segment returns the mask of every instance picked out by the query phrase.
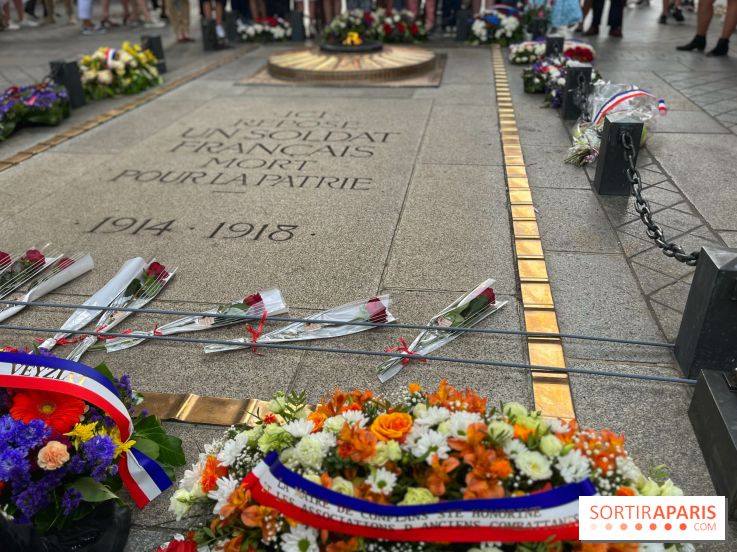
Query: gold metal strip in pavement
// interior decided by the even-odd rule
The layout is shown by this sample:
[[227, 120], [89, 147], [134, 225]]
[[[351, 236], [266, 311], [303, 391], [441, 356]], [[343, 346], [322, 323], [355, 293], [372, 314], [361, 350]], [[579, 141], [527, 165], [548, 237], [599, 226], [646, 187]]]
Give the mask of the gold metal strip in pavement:
[[162, 420], [227, 426], [240, 424], [253, 425], [257, 420], [268, 412], [268, 402], [256, 399], [237, 399], [221, 397], [201, 396], [193, 394], [151, 393], [143, 393], [144, 399], [143, 407], [151, 414], [158, 416]]
[[239, 57], [253, 50], [253, 48], [248, 48], [221, 57], [217, 60], [188, 74], [143, 93], [136, 99], [116, 108], [111, 109], [103, 114], [90, 117], [76, 126], [71, 127], [48, 138], [8, 158], [0, 159], [0, 172], [17, 165], [71, 138], [84, 133], [135, 108], [139, 107], [164, 94], [184, 84], [235, 60]]
[[[530, 190], [512, 102], [504, 60], [499, 45], [492, 48], [492, 65], [495, 79], [501, 139], [512, 220], [516, 257], [526, 330], [532, 332], [559, 333], [559, 327], [532, 195]], [[564, 373], [533, 371], [532, 378], [535, 407], [546, 416], [575, 419], [575, 415], [568, 374]], [[565, 369], [566, 364], [562, 343], [559, 338], [528, 337], [527, 342], [530, 364]]]

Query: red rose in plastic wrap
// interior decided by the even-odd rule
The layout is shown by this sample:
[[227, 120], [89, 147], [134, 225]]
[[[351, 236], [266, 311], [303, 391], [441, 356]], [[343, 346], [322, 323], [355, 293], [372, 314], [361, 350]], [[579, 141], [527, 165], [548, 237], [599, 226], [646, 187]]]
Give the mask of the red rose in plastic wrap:
[[12, 262], [11, 256], [7, 253], [0, 251], [0, 268], [4, 267]]
[[32, 265], [42, 265], [45, 261], [45, 256], [39, 250], [35, 249], [29, 249], [25, 254], [22, 259]]
[[165, 270], [165, 266], [157, 262], [154, 262], [149, 265], [146, 274], [147, 277], [151, 277], [159, 279], [165, 279], [170, 274]]
[[255, 293], [248, 296], [244, 298], [243, 303], [249, 306], [249, 307], [255, 305], [255, 304], [263, 302], [263, 300], [260, 294], [259, 293]]
[[57, 261], [57, 268], [61, 270], [65, 269], [72, 265], [75, 261], [74, 260], [67, 257], [63, 257]]

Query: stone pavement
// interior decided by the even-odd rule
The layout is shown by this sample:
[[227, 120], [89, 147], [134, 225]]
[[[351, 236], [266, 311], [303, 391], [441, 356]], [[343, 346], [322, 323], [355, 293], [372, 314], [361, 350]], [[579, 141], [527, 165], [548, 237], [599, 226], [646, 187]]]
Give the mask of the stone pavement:
[[[394, 313], [401, 322], [422, 323], [456, 296], [488, 277], [497, 278], [496, 291], [510, 304], [485, 322], [488, 328], [523, 329], [489, 50], [439, 43], [430, 46], [449, 55], [441, 87], [413, 89], [239, 86], [234, 84], [259, 69], [269, 54], [285, 46], [261, 47], [231, 63], [0, 174], [0, 249], [14, 249], [51, 240], [68, 249], [90, 251], [96, 269], [51, 296], [55, 302], [78, 302], [102, 285], [125, 259], [139, 255], [179, 266], [179, 273], [155, 305], [162, 308], [203, 309], [266, 287], [279, 286], [296, 317], [380, 292], [392, 293]], [[519, 67], [508, 67], [519, 131], [562, 332], [654, 341], [673, 340], [693, 270], [665, 257], [648, 242], [627, 200], [597, 197], [589, 186], [593, 171], [562, 164], [569, 141], [568, 129], [553, 110], [541, 109], [542, 97], [523, 94]], [[636, 83], [667, 99], [671, 109], [640, 156], [640, 167], [659, 222], [688, 250], [707, 243], [737, 246], [735, 135], [729, 124], [727, 96], [717, 108], [706, 83], [711, 76], [734, 75], [735, 61], [674, 51], [673, 46], [691, 39], [694, 16], [683, 25], [657, 26], [657, 8], [628, 9], [622, 42], [603, 36], [596, 43], [599, 70], [610, 80]], [[533, 406], [529, 374], [524, 371], [446, 363], [410, 364], [401, 375], [380, 387], [370, 359], [313, 352], [266, 351], [262, 357], [246, 352], [204, 356], [198, 347], [172, 343], [148, 344], [110, 356], [91, 352], [84, 362], [106, 361], [117, 374], [128, 372], [140, 390], [265, 398], [278, 389], [307, 390], [311, 401], [334, 387], [368, 387], [391, 394], [411, 380], [434, 386], [441, 377], [488, 394], [493, 401], [516, 400]], [[691, 389], [685, 386], [577, 375], [570, 378], [577, 415], [582, 424], [625, 432], [631, 452], [642, 467], [667, 463], [673, 478], [689, 494], [714, 494], [687, 415]], [[565, 340], [566, 358], [571, 367], [645, 374], [680, 375], [668, 350]], [[441, 351], [449, 356], [527, 363], [525, 344], [519, 337], [465, 335]], [[167, 511], [169, 493], [136, 516], [130, 551], [151, 550], [180, 526]], [[397, 329], [368, 332], [326, 344], [347, 348], [381, 350], [414, 333]], [[189, 459], [221, 429], [172, 423], [168, 426], [184, 439]], [[58, 326], [68, 314], [38, 307], [13, 318], [15, 324]], [[44, 137], [25, 131], [0, 146], [0, 160]], [[209, 61], [196, 44], [190, 58], [184, 52], [175, 74], [182, 74]], [[28, 343], [30, 335], [2, 331], [3, 343]], [[161, 319], [136, 315], [129, 325], [148, 329]], [[734, 529], [727, 543], [704, 545], [703, 550], [733, 550]], [[207, 334], [216, 338], [244, 335], [240, 327]], [[104, 101], [83, 111], [91, 115], [115, 105]], [[21, 53], [15, 66], [27, 63]]]

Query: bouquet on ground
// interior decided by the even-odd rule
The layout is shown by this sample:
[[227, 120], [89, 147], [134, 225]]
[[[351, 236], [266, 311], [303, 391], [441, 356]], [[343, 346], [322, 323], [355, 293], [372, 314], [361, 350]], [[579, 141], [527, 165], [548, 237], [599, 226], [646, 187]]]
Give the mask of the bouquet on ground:
[[476, 45], [496, 43], [506, 47], [510, 43], [522, 41], [523, 35], [523, 28], [520, 22], [518, 12], [512, 8], [504, 6], [498, 6], [494, 9], [488, 10], [477, 14], [471, 27], [471, 32], [472, 36], [471, 43]]
[[667, 108], [663, 99], [659, 100], [652, 94], [633, 85], [627, 84], [613, 84], [608, 82], [600, 81], [592, 86], [591, 92], [587, 100], [586, 109], [573, 131], [573, 144], [569, 151], [565, 162], [580, 166], [593, 162], [598, 155], [605, 116], [614, 121], [623, 119], [644, 121], [641, 144], [645, 144], [648, 134], [648, 129], [652, 130], [656, 120], [655, 115], [659, 113], [663, 115], [667, 114]]
[[95, 100], [122, 95], [129, 95], [136, 94], [161, 83], [162, 79], [156, 67], [157, 60], [150, 50], [144, 50], [138, 45], [133, 45], [127, 41], [122, 44], [121, 49], [102, 47], [92, 54], [84, 56], [80, 63], [82, 71], [81, 79], [83, 87], [87, 96]]
[[[111, 302], [110, 307], [132, 309], [141, 309], [156, 297], [163, 289], [174, 275], [177, 269], [167, 271], [166, 267], [153, 259], [128, 285], [126, 289], [122, 292]], [[101, 316], [95, 331], [100, 332], [109, 332], [134, 312], [126, 310], [105, 310]], [[87, 335], [81, 340], [67, 357], [71, 360], [79, 360], [84, 353], [97, 342], [99, 336]]]
[[[488, 552], [607, 550], [606, 544], [590, 548], [577, 541], [578, 497], [594, 495], [679, 495], [683, 492], [660, 472], [646, 477], [624, 449], [624, 437], [607, 430], [580, 429], [574, 421], [548, 419], [516, 402], [492, 409], [473, 389], [459, 390], [442, 381], [437, 390], [428, 393], [413, 383], [399, 401], [390, 401], [373, 395], [371, 391], [336, 391], [312, 411], [304, 404], [304, 395], [277, 393], [269, 405], [274, 410], [253, 428], [231, 427], [222, 437], [209, 445], [181, 481], [169, 507], [180, 519], [201, 504], [214, 518], [159, 548], [159, 552], [236, 550], [300, 552], [484, 550]], [[637, 544], [618, 544], [618, 551], [637, 551]], [[535, 509], [535, 516], [512, 515], [528, 511]]]
[[[572, 64], [580, 63], [566, 57], [565, 63], [558, 69], [556, 76], [549, 78], [546, 84], [544, 106], [558, 109], [562, 105], [563, 97], [568, 71]], [[596, 69], [592, 69], [590, 83], [592, 85], [600, 80], [600, 76]]]
[[[388, 349], [413, 355], [417, 355], [420, 360], [423, 355], [429, 354], [457, 338], [462, 334], [464, 329], [474, 326], [504, 306], [507, 301], [497, 301], [493, 288], [494, 280], [487, 279], [470, 292], [463, 295], [457, 299], [442, 311], [430, 319], [427, 325], [436, 327], [422, 331], [407, 348], [402, 340], [402, 347]], [[412, 360], [408, 357], [399, 357], [389, 359], [381, 364], [377, 369], [377, 374], [380, 381], [385, 382], [401, 371], [403, 367]]]
[[138, 345], [153, 335], [163, 336], [219, 328], [240, 323], [247, 319], [256, 319], [265, 314], [275, 316], [287, 313], [288, 308], [279, 289], [271, 289], [249, 295], [239, 301], [226, 305], [221, 305], [207, 312], [208, 316], [187, 316], [157, 327], [153, 330], [143, 332], [139, 331], [131, 332], [129, 336], [110, 339], [106, 340], [106, 348], [108, 353], [129, 348]]
[[254, 22], [248, 23], [243, 23], [239, 20], [237, 24], [237, 30], [243, 42], [274, 42], [287, 40], [291, 35], [292, 31], [290, 23], [281, 17], [274, 16], [263, 18], [257, 18]]
[[255, 347], [259, 343], [279, 343], [331, 338], [345, 336], [371, 329], [375, 326], [355, 325], [351, 322], [391, 323], [396, 320], [388, 310], [392, 301], [388, 295], [383, 295], [366, 300], [345, 304], [307, 317], [311, 322], [296, 322], [268, 333], [261, 335], [261, 329], [267, 313], [263, 315], [258, 330], [249, 329], [250, 337], [232, 340], [232, 345], [213, 344], [205, 346], [205, 353], [213, 353]]
[[410, 43], [427, 40], [428, 35], [424, 24], [418, 20], [413, 12], [406, 10], [395, 11], [379, 8], [373, 11], [350, 10], [335, 17], [325, 29], [323, 33], [324, 40], [331, 44], [344, 44], [350, 33], [355, 33], [363, 40], [371, 40], [396, 43]]
[[62, 258], [62, 254], [55, 251], [51, 252], [47, 251], [51, 244], [47, 244], [40, 248], [33, 247], [20, 256], [16, 256], [0, 251], [0, 300], [37, 278], [45, 270]]
[[96, 317], [100, 315], [100, 311], [89, 307], [108, 307], [113, 301], [117, 297], [126, 290], [131, 283], [148, 264], [142, 258], [136, 257], [125, 262], [117, 274], [93, 295], [83, 303], [84, 308], [77, 308], [62, 326], [60, 331], [51, 338], [46, 339], [38, 338], [41, 344], [38, 348], [49, 351], [58, 344], [66, 345], [75, 343], [81, 339], [77, 337], [68, 338], [71, 332], [79, 330], [88, 324]]
[[63, 119], [70, 115], [70, 106], [68, 93], [64, 87], [51, 82], [42, 82], [36, 84], [24, 86], [11, 86], [0, 94], [0, 141], [6, 138], [18, 127], [24, 125], [32, 125], [55, 126], [60, 124]]
[[[525, 93], [544, 93], [549, 82], [555, 80], [557, 83], [561, 77], [561, 71], [565, 64], [567, 59], [562, 56], [550, 56], [533, 64], [524, 70], [522, 75]], [[565, 85], [565, 80], [561, 83]]]
[[[37, 277], [31, 280], [20, 288], [8, 299], [24, 302], [31, 302], [38, 299], [91, 270], [95, 265], [90, 255], [77, 254], [70, 257], [60, 257]], [[24, 309], [27, 305], [6, 305], [0, 304], [0, 321], [4, 321]], [[0, 260], [4, 254], [0, 253]]]
[[[544, 39], [519, 42], [521, 43], [509, 45], [509, 61], [513, 64], [525, 65], [537, 62], [545, 57], [546, 47]], [[595, 56], [595, 52], [592, 46], [582, 41], [574, 39], [567, 39], [564, 44], [564, 49], [563, 54], [566, 58], [581, 62], [592, 62]]]
[[550, 18], [551, 9], [546, 0], [533, 0], [520, 6], [521, 14], [520, 19], [525, 29], [529, 30], [532, 23], [533, 19], [540, 18], [547, 20]]
[[[174, 474], [173, 468], [185, 464], [180, 440], [168, 434], [155, 417], [140, 411], [142, 397], [132, 389], [128, 375], [116, 379], [104, 364], [92, 368], [53, 357], [28, 354], [6, 347], [0, 355], [0, 371], [4, 384], [0, 391], [0, 513], [14, 524], [31, 524], [38, 533], [53, 534], [74, 525], [84, 530], [84, 518], [108, 501], [120, 501], [117, 492], [124, 484], [140, 507], [170, 485]], [[155, 482], [153, 489], [143, 483], [149, 475]], [[131, 482], [132, 478], [146, 490], [142, 500], [139, 488]], [[48, 382], [56, 383], [58, 390], [50, 389]], [[105, 409], [97, 398], [105, 397]], [[75, 544], [79, 545], [83, 537], [80, 533]]]

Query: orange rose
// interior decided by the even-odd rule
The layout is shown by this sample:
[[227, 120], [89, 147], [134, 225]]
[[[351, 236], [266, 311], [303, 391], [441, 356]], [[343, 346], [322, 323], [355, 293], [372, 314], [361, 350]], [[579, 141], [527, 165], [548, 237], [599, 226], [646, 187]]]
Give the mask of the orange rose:
[[67, 446], [58, 441], [49, 441], [44, 447], [39, 450], [37, 461], [39, 467], [48, 471], [55, 470], [59, 468], [68, 461], [70, 457]]
[[395, 440], [402, 441], [407, 434], [411, 430], [413, 423], [413, 419], [409, 414], [401, 412], [395, 412], [388, 414], [382, 414], [375, 419], [370, 428], [371, 432], [375, 434], [381, 441]]

